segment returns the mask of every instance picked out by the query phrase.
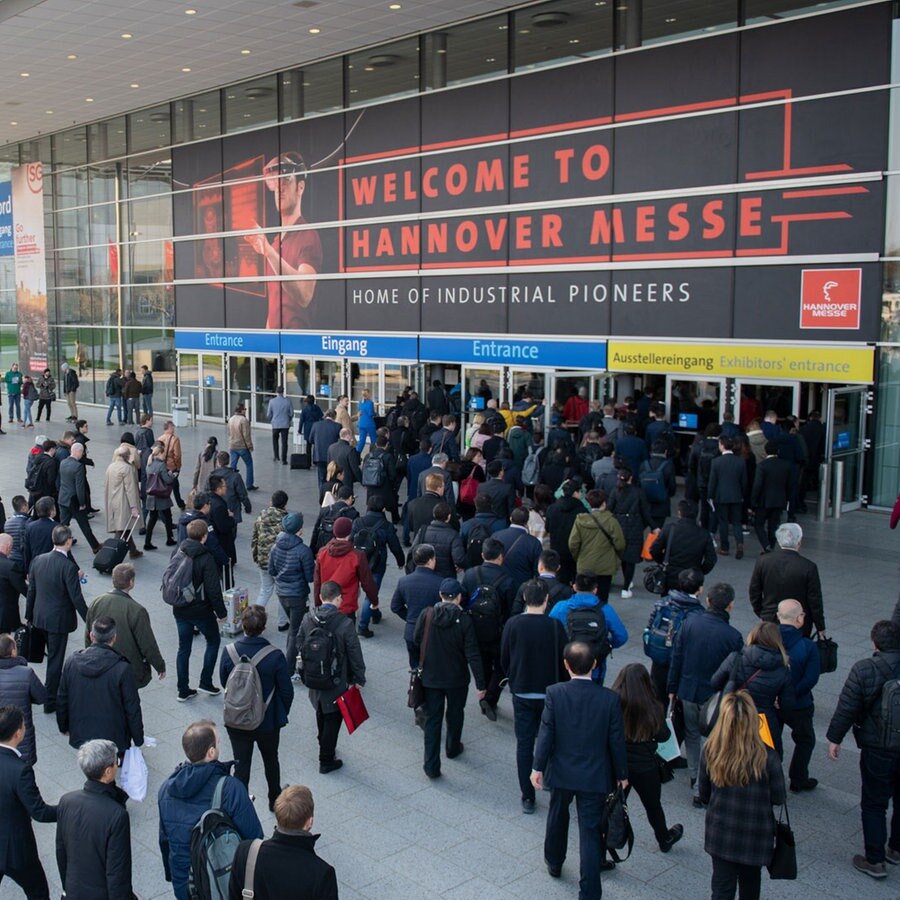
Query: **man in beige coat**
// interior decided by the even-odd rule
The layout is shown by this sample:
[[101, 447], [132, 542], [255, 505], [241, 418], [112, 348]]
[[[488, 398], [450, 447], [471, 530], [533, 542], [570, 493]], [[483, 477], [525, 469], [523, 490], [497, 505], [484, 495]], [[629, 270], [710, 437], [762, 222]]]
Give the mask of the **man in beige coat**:
[[[121, 447], [114, 451], [113, 460], [106, 470], [105, 479], [105, 507], [107, 531], [120, 537], [128, 529], [133, 519], [140, 516], [140, 499], [138, 485], [137, 472], [129, 460], [129, 450]], [[129, 536], [128, 544], [131, 558], [136, 559], [143, 555], [134, 544], [133, 537]]]
[[338, 397], [336, 409], [336, 420], [341, 427], [352, 431], [352, 423], [349, 408], [349, 398], [346, 394]]
[[256, 491], [259, 487], [255, 484], [252, 452], [253, 447], [250, 424], [246, 414], [246, 408], [243, 403], [238, 403], [234, 413], [228, 420], [227, 426], [230, 457], [230, 466], [236, 470], [239, 458], [244, 461], [246, 468], [246, 482], [248, 491]]

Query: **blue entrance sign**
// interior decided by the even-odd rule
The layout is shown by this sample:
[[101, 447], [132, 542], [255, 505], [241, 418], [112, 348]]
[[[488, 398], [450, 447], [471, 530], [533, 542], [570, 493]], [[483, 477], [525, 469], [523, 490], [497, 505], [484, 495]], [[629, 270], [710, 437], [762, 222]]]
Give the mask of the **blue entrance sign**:
[[278, 355], [280, 351], [279, 332], [200, 331], [186, 330], [175, 330], [175, 346], [177, 350], [195, 351], [247, 353]]
[[398, 336], [368, 335], [345, 333], [323, 334], [295, 333], [281, 333], [281, 350], [284, 355], [299, 356], [363, 359], [417, 361], [418, 342], [416, 336]]
[[492, 366], [513, 366], [605, 370], [607, 362], [607, 341], [575, 342], [556, 340], [535, 340], [496, 338], [445, 338], [419, 337], [419, 359], [424, 362], [454, 362]]

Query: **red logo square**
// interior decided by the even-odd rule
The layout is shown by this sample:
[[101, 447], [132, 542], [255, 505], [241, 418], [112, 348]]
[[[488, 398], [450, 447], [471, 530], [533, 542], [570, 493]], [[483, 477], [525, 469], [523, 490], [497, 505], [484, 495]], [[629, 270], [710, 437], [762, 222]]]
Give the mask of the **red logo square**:
[[860, 326], [861, 294], [861, 269], [802, 269], [800, 328], [805, 329], [835, 329], [858, 330]]

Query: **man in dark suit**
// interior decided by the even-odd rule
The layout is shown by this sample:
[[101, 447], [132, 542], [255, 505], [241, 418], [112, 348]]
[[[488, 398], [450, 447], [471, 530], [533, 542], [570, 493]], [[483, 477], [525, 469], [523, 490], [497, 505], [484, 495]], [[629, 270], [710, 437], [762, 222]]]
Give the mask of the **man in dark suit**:
[[324, 483], [326, 475], [328, 459], [328, 451], [332, 444], [339, 439], [341, 429], [336, 420], [336, 411], [332, 409], [325, 412], [324, 417], [313, 424], [309, 434], [309, 440], [312, 445], [312, 460], [316, 466], [319, 488]]
[[528, 528], [529, 512], [523, 508], [517, 508], [512, 511], [509, 527], [494, 532], [491, 536], [502, 543], [504, 547], [504, 565], [512, 580], [516, 590], [527, 581], [537, 576], [538, 564], [542, 551], [541, 541], [529, 533]]
[[0, 883], [4, 875], [8, 876], [22, 888], [29, 900], [49, 900], [50, 894], [45, 874], [39, 858], [31, 820], [50, 823], [57, 821], [57, 807], [46, 805], [36, 785], [32, 767], [23, 761], [17, 748], [25, 736], [24, 716], [18, 707], [7, 706], [0, 708]]
[[27, 590], [25, 579], [23, 574], [10, 557], [13, 541], [10, 535], [3, 533], [0, 537], [0, 633], [11, 633], [21, 626], [19, 604], [19, 597], [24, 596]]
[[713, 569], [717, 560], [715, 547], [710, 532], [697, 524], [697, 506], [692, 500], [682, 499], [677, 506], [677, 521], [665, 525], [650, 548], [650, 554], [654, 561], [661, 564], [666, 560], [667, 547], [668, 555], [666, 574], [666, 591], [678, 587], [678, 576], [683, 570], [693, 568], [698, 569], [705, 575]]
[[100, 543], [94, 535], [87, 517], [89, 508], [88, 499], [86, 469], [82, 462], [85, 447], [79, 443], [73, 443], [69, 456], [62, 461], [59, 468], [60, 484], [58, 502], [61, 524], [68, 525], [74, 517], [94, 554], [100, 549]]
[[328, 463], [334, 462], [343, 471], [343, 484], [352, 488], [361, 481], [360, 455], [353, 443], [354, 434], [350, 428], [341, 428], [339, 439], [329, 446], [327, 456]]
[[68, 635], [77, 628], [77, 613], [85, 621], [87, 617], [87, 608], [81, 589], [79, 568], [71, 554], [72, 534], [69, 526], [57, 525], [52, 532], [53, 550], [35, 557], [30, 570], [25, 616], [26, 620], [47, 633], [47, 662], [46, 677], [47, 701], [44, 706], [45, 713], [54, 713], [56, 708], [56, 697], [66, 652]]
[[488, 480], [478, 486], [476, 495], [486, 495], [490, 497], [492, 502], [492, 510], [497, 517], [508, 522], [512, 511], [515, 507], [516, 501], [514, 488], [504, 480], [504, 462], [500, 460], [492, 460], [487, 467]]
[[778, 457], [778, 448], [775, 442], [767, 441], [765, 445], [766, 458], [757, 465], [751, 494], [751, 506], [755, 511], [755, 530], [763, 551], [768, 551], [774, 548], [776, 542], [775, 533], [781, 521], [782, 514], [786, 508], [793, 489], [794, 471], [791, 463]]
[[458, 461], [460, 457], [455, 435], [456, 429], [456, 419], [451, 415], [447, 414], [442, 417], [441, 428], [435, 431], [431, 436], [431, 452], [435, 455], [443, 453], [452, 461]]
[[24, 571], [28, 574], [33, 559], [38, 555], [48, 552], [53, 549], [52, 538], [53, 529], [59, 524], [56, 520], [57, 511], [55, 500], [51, 497], [45, 497], [40, 499], [34, 507], [35, 519], [27, 523], [24, 529], [22, 548]]
[[811, 636], [813, 624], [818, 632], [825, 636], [825, 626], [821, 583], [818, 569], [815, 563], [799, 554], [803, 533], [801, 527], [795, 523], [785, 523], [777, 528], [775, 535], [779, 547], [772, 552], [759, 557], [754, 568], [749, 587], [749, 598], [755, 614], [764, 621], [777, 622], [777, 609], [780, 602], [786, 599], [795, 599], [802, 605], [805, 615], [802, 631], [805, 638]]
[[413, 572], [400, 578], [391, 601], [391, 611], [403, 619], [405, 623], [404, 637], [408, 651], [410, 668], [415, 669], [419, 664], [419, 650], [413, 639], [416, 624], [421, 613], [429, 607], [435, 606], [441, 599], [439, 593], [442, 577], [435, 573], [436, 558], [434, 546], [424, 543], [417, 546], [413, 552], [413, 562], [416, 567]]
[[711, 461], [708, 489], [708, 497], [714, 504], [718, 519], [720, 545], [718, 551], [719, 555], [729, 556], [729, 525], [731, 525], [736, 543], [736, 559], [742, 559], [743, 553], [742, 511], [747, 491], [747, 469], [744, 460], [734, 453], [735, 440], [727, 435], [722, 435], [719, 439], [720, 456]]
[[545, 862], [550, 876], [558, 879], [566, 856], [570, 805], [574, 798], [577, 803], [581, 865], [579, 900], [597, 900], [602, 894], [600, 873], [604, 866], [605, 847], [602, 832], [602, 821], [605, 798], [617, 782], [623, 788], [627, 788], [627, 761], [620, 701], [615, 693], [594, 683], [591, 676], [596, 661], [591, 647], [584, 642], [572, 642], [565, 647], [564, 662], [571, 681], [547, 686], [543, 714], [535, 748], [531, 780], [536, 789], [543, 790], [548, 764], [551, 768], [546, 780], [550, 796], [544, 848]]
[[[410, 534], [414, 537], [422, 527], [430, 524], [434, 517], [433, 512], [435, 506], [444, 499], [443, 490], [444, 483], [441, 475], [434, 473], [427, 475], [425, 482], [425, 493], [408, 504], [408, 521]], [[448, 504], [451, 509], [451, 517], [450, 521], [454, 528], [459, 529], [458, 519], [451, 498]]]

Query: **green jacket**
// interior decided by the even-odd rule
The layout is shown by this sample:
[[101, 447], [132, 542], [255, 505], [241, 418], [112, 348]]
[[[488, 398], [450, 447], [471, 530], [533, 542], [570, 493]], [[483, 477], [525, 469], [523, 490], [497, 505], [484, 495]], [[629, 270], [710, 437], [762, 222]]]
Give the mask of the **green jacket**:
[[595, 510], [589, 513], [582, 513], [577, 516], [568, 540], [568, 545], [576, 564], [576, 572], [581, 573], [591, 572], [596, 575], [607, 576], [615, 574], [619, 565], [619, 558], [625, 547], [625, 537], [619, 524], [611, 512], [605, 510], [599, 511]]
[[13, 396], [19, 396], [21, 392], [24, 376], [21, 371], [15, 372], [9, 369], [4, 377], [7, 388], [8, 395]]
[[282, 531], [282, 520], [286, 514], [285, 510], [273, 507], [269, 507], [262, 510], [254, 524], [251, 539], [251, 553], [253, 561], [262, 569], [267, 570], [270, 552], [278, 536]]
[[90, 632], [93, 621], [102, 616], [108, 616], [115, 620], [117, 627], [117, 637], [113, 648], [129, 662], [138, 688], [146, 687], [151, 681], [151, 665], [159, 674], [166, 672], [166, 666], [153, 633], [147, 610], [125, 592], [115, 589], [96, 598], [88, 610], [85, 633], [85, 647], [90, 646]]

